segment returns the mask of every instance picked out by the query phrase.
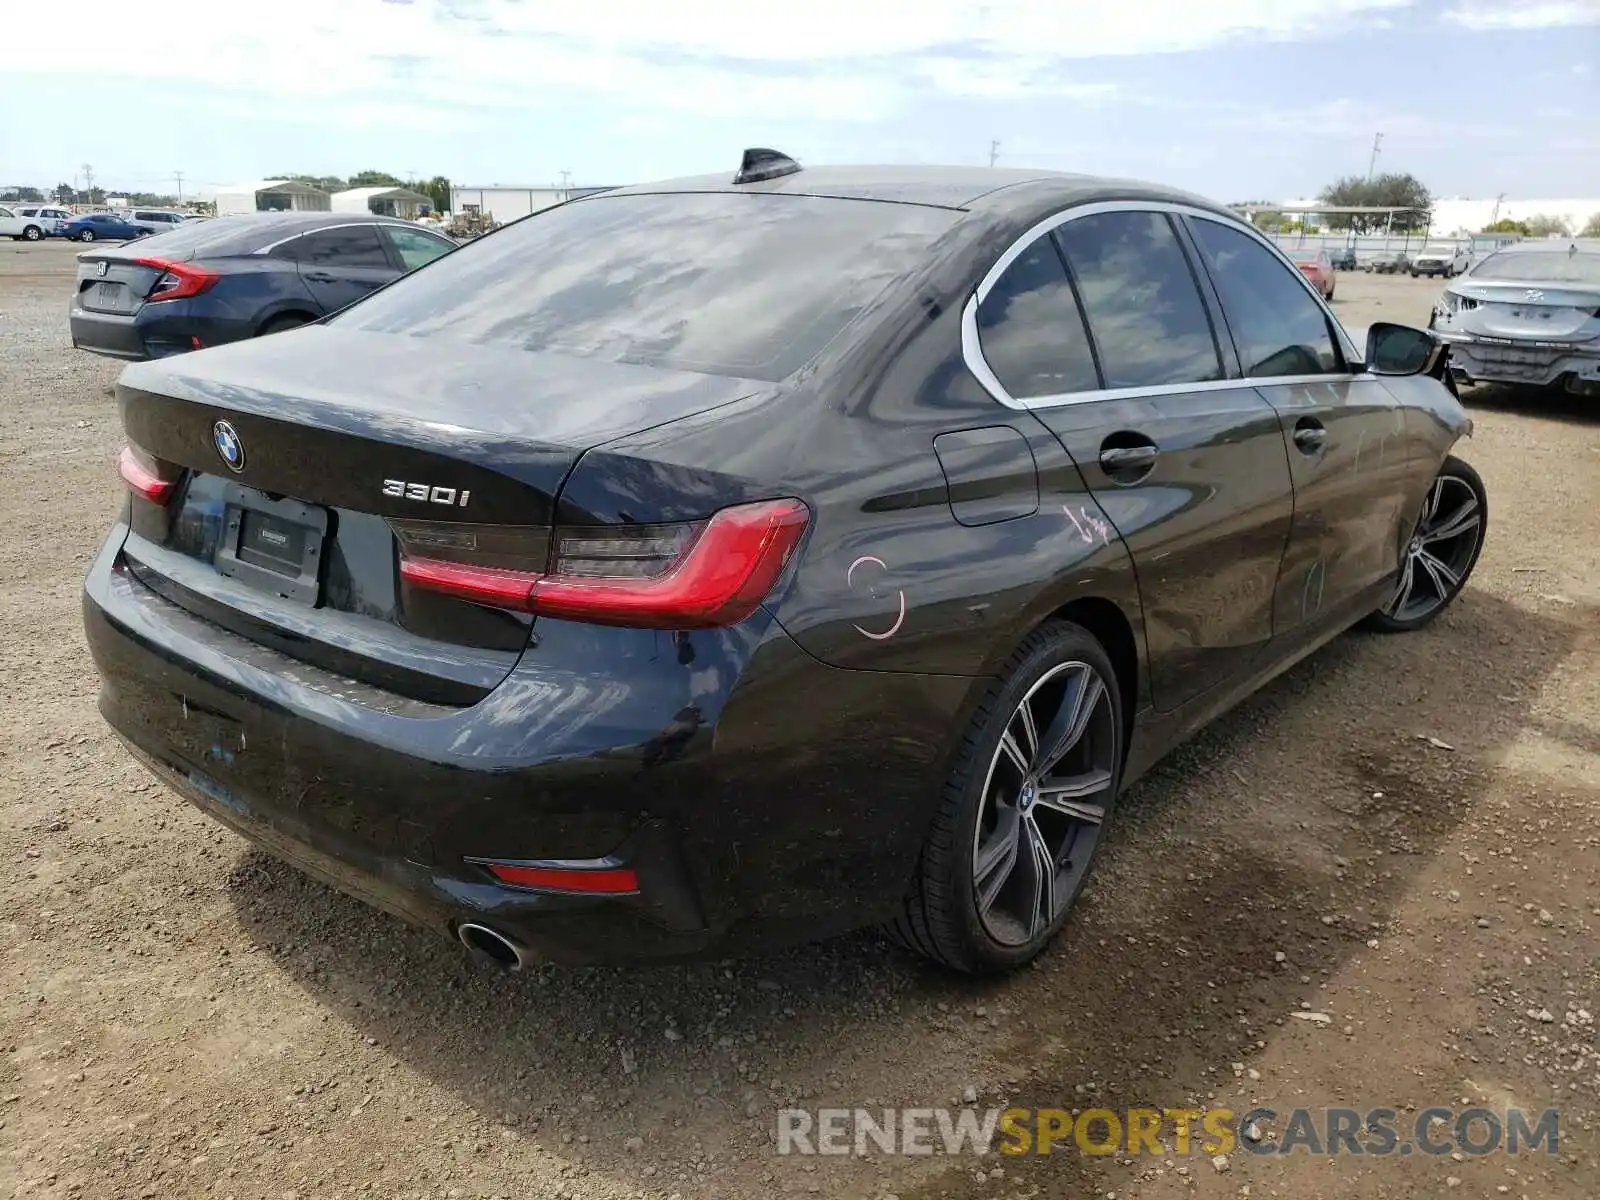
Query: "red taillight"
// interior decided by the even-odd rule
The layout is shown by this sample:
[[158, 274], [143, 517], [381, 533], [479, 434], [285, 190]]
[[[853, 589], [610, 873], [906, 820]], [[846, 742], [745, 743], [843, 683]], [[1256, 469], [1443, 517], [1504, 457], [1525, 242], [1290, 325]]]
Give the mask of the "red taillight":
[[506, 569], [408, 555], [401, 559], [401, 576], [414, 585], [483, 604], [593, 624], [666, 629], [712, 628], [735, 624], [749, 616], [768, 595], [797, 546], [809, 520], [809, 511], [800, 500], [788, 499], [736, 506], [718, 511], [702, 526], [610, 527], [557, 530], [551, 569], [545, 572]]
[[561, 892], [602, 895], [630, 895], [639, 892], [637, 873], [631, 868], [541, 866], [476, 860], [502, 882], [516, 886]]
[[158, 469], [131, 446], [125, 446], [120, 453], [118, 462], [120, 475], [131, 491], [156, 505], [165, 505], [171, 498], [177, 481], [163, 478]]
[[198, 268], [190, 264], [152, 257], [136, 259], [137, 265], [164, 271], [146, 298], [147, 302], [170, 300], [191, 297], [204, 292], [214, 285], [221, 277], [218, 273]]

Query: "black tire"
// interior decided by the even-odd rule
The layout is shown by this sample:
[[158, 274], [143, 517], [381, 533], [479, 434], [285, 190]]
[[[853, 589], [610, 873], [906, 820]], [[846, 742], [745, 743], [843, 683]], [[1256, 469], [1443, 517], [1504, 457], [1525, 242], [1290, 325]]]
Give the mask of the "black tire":
[[[978, 976], [1017, 969], [1036, 957], [1057, 934], [1088, 877], [1120, 789], [1123, 755], [1123, 700], [1113, 665], [1101, 644], [1082, 627], [1058, 619], [1034, 631], [1012, 655], [979, 706], [944, 789], [901, 914], [890, 923], [888, 933], [908, 949], [953, 970]], [[1054, 718], [1069, 737], [1075, 723], [1069, 705], [1083, 712], [1080, 735], [1057, 765], [1071, 764], [1064, 776], [1051, 767], [1035, 775], [1023, 772], [1002, 747], [1002, 740], [1014, 731], [1009, 745], [1019, 749], [1034, 729], [1035, 764], [1048, 760], [1049, 725], [1024, 725], [1020, 707], [1029, 703], [1031, 713], [1049, 714], [1054, 689], [1060, 687]], [[1016, 849], [985, 906], [980, 907], [978, 857], [993, 857], [992, 847], [1008, 838], [999, 824], [1002, 812], [1015, 820]], [[1104, 778], [1093, 790], [1076, 790], [1045, 800], [1052, 788], [1065, 789], [1064, 779], [1085, 780]], [[1020, 852], [1024, 846], [1047, 854], [1055, 870], [1031, 872], [1040, 859]], [[1030, 912], [1028, 928], [998, 901], [1007, 897]], [[1099, 814], [1089, 819], [1062, 812], [1057, 803]], [[999, 798], [1015, 794], [1009, 806]], [[998, 936], [997, 929], [1022, 936]]]
[[23, 238], [28, 241], [36, 242], [42, 240], [43, 233], [40, 227], [34, 225], [30, 225], [25, 227], [23, 234]]
[[296, 314], [282, 314], [267, 321], [257, 332], [256, 336], [265, 336], [286, 331], [310, 323], [311, 318]]
[[78, 240], [85, 242], [92, 242], [97, 239], [93, 229], [85, 229], [79, 235]]
[[1480, 556], [1488, 525], [1488, 498], [1480, 476], [1469, 463], [1449, 455], [1431, 485], [1412, 536], [1402, 553], [1401, 571], [1393, 596], [1363, 621], [1368, 628], [1385, 633], [1410, 632], [1430, 624], [1454, 601], [1466, 584]]

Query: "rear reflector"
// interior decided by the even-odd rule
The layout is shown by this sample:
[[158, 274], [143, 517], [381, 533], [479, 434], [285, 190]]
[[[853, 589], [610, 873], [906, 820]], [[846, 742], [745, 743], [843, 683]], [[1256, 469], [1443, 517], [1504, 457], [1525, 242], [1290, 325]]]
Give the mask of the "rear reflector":
[[155, 257], [144, 257], [136, 260], [136, 264], [164, 272], [157, 280], [146, 298], [147, 302], [172, 300], [191, 297], [204, 292], [217, 283], [221, 276], [214, 272], [195, 267], [189, 263], [172, 261]]
[[632, 868], [576, 868], [489, 862], [475, 860], [502, 882], [516, 886], [572, 893], [607, 895], [630, 895], [639, 892], [637, 874]]
[[541, 572], [462, 562], [416, 553], [420, 542], [411, 531], [402, 535], [401, 576], [412, 585], [486, 605], [593, 624], [662, 629], [714, 628], [735, 624], [752, 614], [772, 590], [809, 523], [809, 509], [795, 498], [736, 506], [721, 510], [705, 522], [690, 525], [601, 527], [557, 530], [550, 570]]
[[155, 464], [131, 446], [125, 446], [120, 453], [118, 463], [120, 475], [129, 488], [136, 494], [157, 505], [164, 505], [171, 499], [177, 480], [164, 479]]

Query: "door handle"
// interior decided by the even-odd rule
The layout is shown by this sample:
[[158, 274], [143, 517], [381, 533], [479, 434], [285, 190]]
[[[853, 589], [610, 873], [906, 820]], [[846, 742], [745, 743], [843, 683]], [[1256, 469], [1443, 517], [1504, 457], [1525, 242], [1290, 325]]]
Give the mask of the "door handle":
[[1112, 435], [1102, 443], [1099, 459], [1102, 470], [1114, 483], [1126, 486], [1136, 484], [1146, 478], [1154, 469], [1159, 453], [1158, 446], [1141, 435], [1123, 433]]
[[304, 278], [310, 281], [322, 283], [329, 283], [334, 282], [334, 278], [330, 273], [319, 271], [305, 273]]
[[1327, 437], [1327, 431], [1320, 423], [1310, 418], [1303, 418], [1298, 422], [1293, 435], [1293, 440], [1297, 448], [1303, 453], [1310, 455], [1318, 454], [1324, 449]]
[[1102, 449], [1099, 462], [1108, 473], [1125, 473], [1137, 470], [1147, 469], [1153, 466], [1159, 454], [1158, 448], [1152, 444], [1139, 446], [1117, 447]]

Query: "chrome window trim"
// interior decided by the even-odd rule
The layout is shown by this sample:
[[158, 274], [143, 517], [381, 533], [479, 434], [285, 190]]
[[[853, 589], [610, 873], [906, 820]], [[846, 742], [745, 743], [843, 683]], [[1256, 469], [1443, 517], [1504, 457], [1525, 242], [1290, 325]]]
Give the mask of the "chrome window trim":
[[311, 234], [354, 227], [380, 227], [401, 223], [396, 221], [353, 221], [344, 223], [324, 225], [298, 231], [251, 252], [252, 255], [265, 255], [279, 247], [300, 238]]
[[1207, 220], [1249, 235], [1278, 259], [1300, 283], [1331, 324], [1336, 341], [1347, 362], [1362, 362], [1364, 356], [1357, 352], [1346, 331], [1298, 267], [1275, 244], [1244, 222], [1235, 222], [1203, 208], [1173, 201], [1103, 201], [1067, 209], [1038, 221], [1010, 245], [991, 266], [964, 305], [961, 323], [961, 349], [965, 366], [988, 394], [1003, 406], [1017, 410], [1048, 409], [1072, 404], [1268, 386], [1343, 383], [1376, 379], [1367, 371], [1288, 376], [1247, 377], [1123, 388], [1103, 389], [1020, 398], [1010, 396], [983, 356], [977, 325], [977, 310], [1008, 267], [1040, 237], [1077, 219], [1113, 212], [1157, 212]]

